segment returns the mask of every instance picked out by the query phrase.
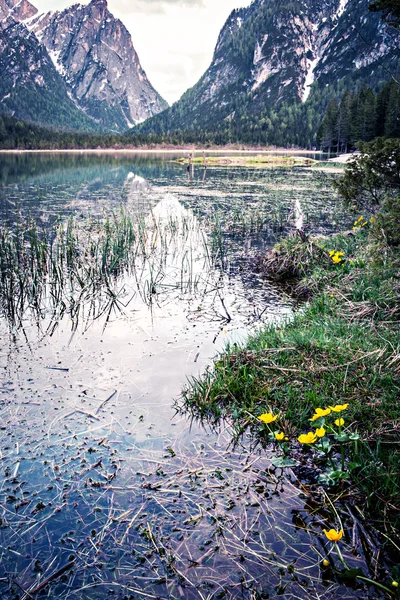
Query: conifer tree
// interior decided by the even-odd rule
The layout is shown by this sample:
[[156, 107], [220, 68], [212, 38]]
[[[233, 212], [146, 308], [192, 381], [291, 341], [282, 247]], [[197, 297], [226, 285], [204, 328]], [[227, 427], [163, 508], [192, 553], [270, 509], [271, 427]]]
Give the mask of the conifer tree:
[[400, 138], [400, 89], [394, 82], [390, 87], [390, 91], [386, 110], [384, 131], [385, 137], [394, 138]]
[[338, 132], [337, 145], [337, 152], [347, 152], [349, 147], [350, 141], [350, 132], [351, 110], [351, 97], [350, 93], [347, 89], [340, 103], [338, 113], [338, 121], [337, 128]]
[[381, 137], [385, 136], [386, 119], [391, 89], [391, 85], [396, 85], [394, 84], [386, 84], [379, 92], [377, 96], [376, 103], [376, 136]]
[[3, 120], [1, 116], [0, 117], [0, 141], [6, 140], [7, 136], [7, 131]]
[[338, 106], [336, 98], [333, 98], [329, 104], [322, 125], [322, 134], [321, 139], [322, 147], [330, 153], [337, 142], [338, 122]]
[[359, 93], [358, 110], [358, 122], [359, 126], [358, 133], [358, 140], [371, 141], [375, 136], [376, 113], [375, 112], [375, 96], [372, 90], [366, 86], [362, 86]]
[[374, 12], [378, 12], [382, 11], [382, 19], [394, 27], [400, 28], [400, 0], [377, 0], [369, 5], [369, 9]]

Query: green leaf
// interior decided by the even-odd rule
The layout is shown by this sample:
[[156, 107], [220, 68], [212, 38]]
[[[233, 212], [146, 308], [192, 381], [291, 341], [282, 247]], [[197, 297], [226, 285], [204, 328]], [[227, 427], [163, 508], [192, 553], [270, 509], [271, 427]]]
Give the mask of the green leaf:
[[328, 453], [331, 449], [332, 446], [329, 440], [330, 439], [324, 438], [320, 440], [320, 441], [315, 447], [319, 450], [323, 451], [324, 453]]
[[326, 485], [333, 485], [339, 480], [343, 480], [348, 478], [348, 473], [345, 472], [340, 470], [329, 470], [324, 473], [319, 475], [319, 478], [318, 478], [320, 482]]
[[355, 580], [358, 576], [363, 576], [363, 572], [362, 569], [358, 568], [353, 568], [351, 569], [346, 569], [338, 573], [338, 578], [343, 581]]
[[329, 473], [321, 473], [318, 478], [319, 482], [323, 484], [324, 485], [331, 486], [329, 485], [334, 485], [335, 481], [335, 480], [330, 477]]
[[317, 427], [319, 428], [324, 427], [326, 421], [325, 417], [319, 417], [319, 418], [315, 420], [312, 424], [313, 427]]
[[356, 441], [360, 439], [360, 437], [358, 433], [351, 433], [353, 434], [349, 434], [349, 439], [353, 441]]
[[350, 472], [356, 469], [357, 468], [361, 467], [361, 463], [357, 462], [349, 462], [348, 465], [348, 469]]
[[293, 467], [298, 465], [297, 461], [287, 457], [279, 456], [281, 457], [276, 457], [271, 460], [272, 465], [276, 467], [282, 468], [287, 467]]
[[343, 433], [341, 434], [335, 434], [334, 437], [335, 440], [342, 443], [347, 442], [351, 439], [347, 433]]

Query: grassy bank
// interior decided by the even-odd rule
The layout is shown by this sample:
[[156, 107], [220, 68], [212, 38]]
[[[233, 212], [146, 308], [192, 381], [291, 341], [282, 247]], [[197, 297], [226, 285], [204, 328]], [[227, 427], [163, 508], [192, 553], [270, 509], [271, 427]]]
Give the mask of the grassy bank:
[[[201, 379], [192, 381], [183, 393], [181, 406], [192, 411], [198, 417], [213, 420], [226, 417], [235, 421], [238, 435], [248, 429], [266, 443], [279, 444], [285, 455], [299, 465], [312, 462], [314, 472], [327, 487], [340, 495], [357, 498], [357, 492], [362, 492], [362, 506], [383, 532], [398, 538], [400, 519], [400, 373], [399, 304], [400, 282], [399, 260], [394, 255], [380, 256], [379, 265], [373, 256], [366, 225], [349, 234], [303, 241], [296, 237], [289, 238], [275, 247], [260, 263], [259, 268], [275, 280], [295, 280], [294, 292], [311, 299], [292, 321], [277, 327], [269, 327], [250, 339], [246, 346], [230, 348]], [[315, 426], [326, 431], [325, 442], [302, 444], [298, 441], [300, 435], [313, 430]], [[315, 409], [347, 404], [344, 410], [311, 422]], [[269, 413], [279, 417], [269, 425], [262, 424], [258, 416]], [[275, 440], [276, 432], [284, 433], [288, 440], [283, 443]], [[332, 419], [344, 417], [344, 425], [335, 426]], [[327, 472], [336, 473], [329, 479]]]
[[[275, 156], [264, 154], [257, 154], [259, 155], [243, 156], [195, 156], [191, 157], [191, 164], [200, 165], [213, 166], [217, 165], [222, 166], [259, 166], [263, 167], [267, 166], [271, 166], [275, 167], [280, 166], [312, 166], [316, 161], [310, 158], [291, 156]], [[176, 160], [177, 163], [182, 164], [187, 164], [188, 160], [187, 157], [183, 157]]]

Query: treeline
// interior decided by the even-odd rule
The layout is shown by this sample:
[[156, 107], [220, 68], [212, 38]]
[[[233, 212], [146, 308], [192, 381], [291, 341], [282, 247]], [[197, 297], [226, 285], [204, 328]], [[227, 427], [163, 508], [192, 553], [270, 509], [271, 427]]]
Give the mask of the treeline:
[[[326, 85], [325, 81], [314, 83], [308, 102], [294, 101], [284, 101], [269, 103], [256, 96], [257, 90], [250, 94], [232, 95], [228, 111], [226, 105], [217, 107], [212, 101], [207, 101], [196, 107], [195, 111], [189, 108], [194, 98], [191, 90], [180, 101], [167, 110], [137, 126], [130, 133], [132, 141], [147, 136], [149, 143], [164, 144], [180, 144], [191, 143], [219, 145], [234, 144], [287, 147], [320, 148], [321, 134], [317, 135], [332, 98], [343, 98], [348, 89], [352, 95], [359, 92], [365, 85], [365, 72], [356, 71], [344, 78]], [[375, 97], [384, 88], [383, 96], [387, 93], [388, 71], [379, 65], [369, 77], [368, 83]], [[366, 101], [362, 110], [375, 112], [375, 103], [369, 107]], [[400, 72], [400, 62], [393, 63], [393, 73]], [[353, 130], [351, 142], [357, 141], [357, 131]], [[356, 104], [353, 108], [353, 114], [356, 109]]]
[[308, 103], [283, 104], [268, 110], [259, 106], [259, 111], [249, 114], [241, 103], [242, 99], [237, 99], [231, 118], [219, 118], [208, 127], [198, 125], [195, 120], [190, 128], [163, 130], [162, 119], [158, 118], [158, 131], [150, 132], [139, 127], [124, 134], [102, 134], [53, 129], [22, 121], [6, 114], [0, 115], [0, 149], [91, 149], [136, 147], [160, 145], [177, 145], [198, 144], [203, 146], [237, 144], [264, 146], [321, 148], [329, 152], [345, 152], [353, 149], [358, 141], [369, 141], [377, 137], [400, 138], [400, 86], [394, 81], [379, 87], [377, 92], [365, 85], [353, 92], [343, 88], [332, 101], [332, 88], [327, 88], [314, 95], [315, 101]]
[[129, 142], [130, 145], [135, 145], [135, 139], [124, 140], [122, 136], [117, 134], [101, 134], [67, 130], [57, 130], [53, 128], [30, 123], [3, 113], [0, 117], [0, 148], [13, 150], [18, 149], [37, 149], [41, 150], [52, 149], [72, 149], [77, 148], [82, 149], [119, 147]]
[[370, 87], [362, 86], [360, 90], [352, 93], [347, 89], [340, 101], [336, 98], [332, 99], [328, 106], [324, 117], [317, 134], [317, 146], [326, 151], [339, 153], [346, 152], [355, 148], [357, 142], [362, 141], [368, 142], [378, 137], [393, 138], [400, 138], [400, 86], [397, 82], [393, 81], [382, 88], [377, 94]]

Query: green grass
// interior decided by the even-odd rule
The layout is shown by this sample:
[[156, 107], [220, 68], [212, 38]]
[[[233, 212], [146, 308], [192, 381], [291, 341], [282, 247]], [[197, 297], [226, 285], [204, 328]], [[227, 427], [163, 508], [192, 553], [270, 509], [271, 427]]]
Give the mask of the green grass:
[[[223, 157], [219, 156], [206, 156], [205, 158], [207, 166], [217, 165], [224, 166], [290, 166], [296, 165], [299, 166], [312, 166], [316, 161], [310, 158], [297, 157], [293, 156], [287, 156], [254, 155], [250, 156], [227, 156]], [[204, 165], [204, 156], [194, 156], [191, 160], [191, 164]], [[180, 164], [187, 164], [188, 161], [188, 157], [182, 157], [174, 161]]]
[[[360, 467], [352, 472], [352, 482], [364, 496], [366, 508], [387, 532], [393, 533], [400, 524], [400, 404], [399, 267], [394, 259], [376, 267], [370, 257], [367, 232], [303, 241], [298, 238], [290, 238], [277, 246], [264, 261], [264, 273], [269, 271], [274, 279], [303, 278], [297, 282], [297, 289], [309, 288], [312, 298], [308, 305], [298, 312], [293, 320], [278, 327], [268, 327], [249, 340], [245, 347], [229, 348], [200, 380], [193, 380], [183, 391], [180, 407], [192, 411], [196, 416], [216, 421], [222, 417], [234, 420], [238, 434], [250, 429], [254, 435], [262, 437], [263, 430], [256, 416], [269, 411], [280, 414], [279, 423], [296, 448], [298, 434], [311, 429], [310, 419], [315, 408], [347, 403], [346, 424], [351, 424], [351, 430], [359, 433], [362, 441], [357, 450]], [[342, 250], [345, 254], [344, 263], [334, 264], [329, 254], [331, 250]]]

